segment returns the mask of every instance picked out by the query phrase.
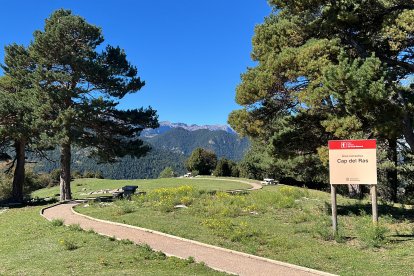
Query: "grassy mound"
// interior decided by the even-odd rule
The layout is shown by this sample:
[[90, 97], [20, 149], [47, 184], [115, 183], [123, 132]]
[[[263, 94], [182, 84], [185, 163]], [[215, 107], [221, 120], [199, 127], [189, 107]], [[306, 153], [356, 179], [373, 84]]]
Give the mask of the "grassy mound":
[[[200, 178], [168, 178], [144, 180], [119, 180], [105, 179], [85, 178], [83, 179], [75, 179], [71, 184], [72, 192], [74, 198], [80, 198], [91, 197], [88, 193], [96, 191], [108, 189], [110, 190], [120, 188], [127, 185], [134, 185], [139, 186], [139, 191], [149, 191], [160, 188], [179, 187], [177, 186], [189, 185], [197, 187], [199, 189], [209, 191], [217, 190], [222, 191], [222, 190], [243, 189], [250, 188], [251, 186], [245, 183], [230, 181], [233, 179], [223, 179], [211, 178], [215, 180]], [[47, 188], [36, 191], [32, 193], [32, 197], [36, 197], [43, 198], [56, 196], [59, 192], [59, 186], [54, 186], [56, 187]]]
[[[378, 226], [374, 226], [371, 221], [369, 202], [351, 200], [339, 196], [338, 201], [339, 222], [340, 230], [338, 235], [332, 235], [329, 201], [329, 194], [316, 191], [280, 185], [276, 187], [266, 187], [262, 190], [239, 195], [232, 195], [222, 192], [212, 193], [200, 190], [196, 187], [184, 185], [179, 187], [151, 189], [145, 196], [135, 196], [131, 202], [122, 200], [111, 203], [93, 203], [75, 208], [79, 212], [99, 218], [134, 225], [236, 250], [342, 275], [411, 275], [414, 270], [414, 227], [412, 210], [399, 207], [379, 205], [380, 221]], [[187, 208], [175, 208], [184, 204]]]

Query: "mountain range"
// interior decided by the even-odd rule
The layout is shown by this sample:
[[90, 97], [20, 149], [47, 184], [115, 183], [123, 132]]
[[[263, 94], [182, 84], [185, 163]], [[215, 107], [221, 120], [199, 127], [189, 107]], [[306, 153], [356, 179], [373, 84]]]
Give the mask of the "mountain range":
[[212, 131], [216, 131], [221, 130], [227, 132], [231, 134], [237, 134], [230, 126], [226, 125], [197, 125], [193, 124], [189, 125], [184, 123], [174, 123], [167, 121], [161, 121], [158, 128], [154, 129], [146, 129], [141, 132], [141, 137], [152, 137], [157, 135], [162, 134], [176, 128], [181, 128], [190, 131], [194, 131], [203, 129]]
[[[240, 160], [249, 146], [249, 142], [247, 138], [240, 138], [233, 129], [228, 126], [218, 125], [210, 125], [202, 126], [179, 123], [161, 122], [159, 128], [155, 129], [146, 129], [141, 132], [140, 138], [151, 145], [152, 149], [146, 156], [138, 159], [127, 156], [121, 159], [116, 164], [99, 164], [94, 160], [86, 157], [85, 150], [79, 149], [73, 149], [72, 156], [72, 168], [82, 173], [86, 171], [100, 171], [105, 178], [122, 179], [156, 178], [164, 168], [169, 166], [173, 168], [176, 173], [181, 174], [186, 172], [184, 162], [195, 148], [200, 147], [214, 151], [219, 158], [224, 157], [236, 161]], [[36, 171], [48, 172], [59, 167], [59, 150], [50, 151], [49, 159], [53, 161], [42, 161], [38, 163]]]
[[215, 152], [218, 158], [224, 157], [236, 161], [242, 159], [243, 156], [246, 150], [249, 146], [249, 142], [247, 138], [241, 138], [233, 132], [229, 132], [222, 130], [196, 129], [191, 131], [180, 127], [176, 127], [157, 135], [142, 137], [140, 138], [142, 139], [150, 144], [155, 148], [170, 151], [188, 157], [195, 148], [201, 147]]

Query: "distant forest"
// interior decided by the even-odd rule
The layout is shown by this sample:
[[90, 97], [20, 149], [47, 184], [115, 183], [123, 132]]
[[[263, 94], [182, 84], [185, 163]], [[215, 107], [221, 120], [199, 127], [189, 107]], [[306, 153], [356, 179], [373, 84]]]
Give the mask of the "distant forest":
[[[214, 151], [219, 158], [224, 157], [236, 161], [241, 160], [249, 146], [249, 142], [247, 138], [240, 139], [237, 135], [220, 130], [218, 131], [202, 130], [190, 131], [180, 128], [174, 128], [164, 133], [151, 137], [140, 137], [152, 146], [152, 150], [145, 156], [141, 158], [135, 158], [128, 156], [121, 158], [115, 163], [99, 163], [95, 160], [87, 157], [87, 149], [82, 149], [76, 148], [72, 149], [72, 168], [73, 172], [77, 171], [83, 174], [86, 172], [100, 172], [105, 178], [118, 179], [136, 179], [157, 178], [162, 170], [167, 167], [171, 167], [177, 175], [183, 175], [186, 171], [184, 162], [195, 148], [200, 147]], [[55, 169], [59, 169], [59, 150], [56, 150], [48, 152], [48, 160], [40, 160], [35, 167], [36, 172], [48, 173]]]
[[[130, 156], [123, 157], [117, 163], [103, 163], [99, 164], [96, 160], [86, 157], [85, 149], [74, 149], [72, 152], [72, 172], [78, 171], [82, 174], [86, 172], [101, 172], [104, 178], [119, 179], [134, 179], [157, 178], [162, 170], [166, 167], [171, 166], [176, 173], [181, 174], [185, 174], [184, 162], [186, 157], [180, 154], [165, 150], [153, 148], [145, 157], [139, 158], [134, 158]], [[48, 153], [50, 161], [42, 160], [35, 166], [35, 171], [40, 172], [48, 173], [53, 170], [59, 168], [59, 151], [55, 150]]]

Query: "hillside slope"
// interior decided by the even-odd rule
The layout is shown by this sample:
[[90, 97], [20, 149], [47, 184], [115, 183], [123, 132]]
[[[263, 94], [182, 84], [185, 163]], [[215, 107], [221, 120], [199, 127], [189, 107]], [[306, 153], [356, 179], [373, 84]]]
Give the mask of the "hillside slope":
[[[134, 179], [157, 178], [162, 170], [166, 167], [172, 167], [177, 174], [184, 174], [186, 171], [184, 162], [195, 148], [199, 147], [211, 150], [220, 158], [225, 157], [229, 159], [237, 161], [241, 159], [249, 146], [249, 142], [247, 138], [241, 138], [236, 134], [223, 130], [216, 130], [202, 129], [190, 130], [179, 127], [175, 126], [166, 130], [164, 126], [154, 130], [150, 136], [140, 136], [143, 140], [152, 146], [152, 150], [144, 157], [140, 158], [133, 158], [129, 156], [121, 158], [119, 162], [111, 164], [99, 164], [94, 160], [86, 157], [88, 154], [86, 149], [72, 149], [72, 170], [82, 173], [86, 171], [97, 172], [101, 172], [105, 178], [118, 179]], [[59, 167], [59, 151], [55, 150], [48, 153], [49, 160], [42, 160], [38, 162], [35, 170], [39, 172], [48, 172]]]
[[200, 147], [211, 150], [216, 153], [219, 158], [224, 157], [234, 160], [240, 160], [249, 146], [249, 142], [247, 138], [241, 138], [234, 134], [221, 130], [211, 131], [206, 129], [202, 129], [191, 131], [181, 128], [173, 128], [173, 129], [158, 135], [151, 137], [144, 137], [143, 139], [154, 146], [156, 148], [170, 151], [181, 154], [188, 157], [195, 148]]
[[[77, 149], [72, 150], [72, 171], [78, 171], [82, 173], [86, 171], [101, 172], [105, 178], [118, 179], [134, 179], [157, 178], [162, 170], [167, 166], [171, 166], [176, 173], [181, 174], [185, 174], [184, 162], [185, 158], [183, 155], [160, 149], [153, 148], [147, 155], [141, 158], [135, 158], [128, 156], [121, 158], [119, 162], [110, 164], [98, 164], [96, 160], [87, 157], [87, 150]], [[48, 172], [59, 167], [59, 151], [56, 150], [49, 153], [49, 160], [43, 160], [37, 164], [36, 171], [41, 172]]]

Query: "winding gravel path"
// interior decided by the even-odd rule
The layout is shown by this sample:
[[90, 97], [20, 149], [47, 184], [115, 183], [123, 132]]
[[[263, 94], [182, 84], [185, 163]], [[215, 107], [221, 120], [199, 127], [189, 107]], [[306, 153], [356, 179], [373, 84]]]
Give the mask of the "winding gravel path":
[[[194, 257], [197, 262], [203, 262], [208, 266], [214, 269], [232, 274], [243, 275], [265, 276], [274, 275], [292, 276], [305, 275], [334, 275], [327, 273], [259, 257], [244, 253], [217, 247], [151, 230], [113, 222], [101, 220], [77, 213], [72, 208], [81, 202], [73, 202], [51, 206], [42, 210], [42, 216], [49, 220], [56, 219], [63, 219], [66, 225], [75, 224], [79, 224], [83, 229], [87, 230], [92, 229], [99, 234], [112, 237], [113, 236], [119, 239], [128, 239], [138, 244], [147, 244], [155, 250], [164, 252], [167, 256], [174, 256], [182, 258]], [[246, 181], [245, 183], [251, 184], [253, 189], [260, 189], [262, 185], [250, 183]]]
[[[259, 183], [251, 181], [234, 179], [213, 178], [201, 177], [195, 177], [193, 178], [187, 178], [190, 180], [202, 180], [221, 181], [226, 181], [242, 183], [247, 184], [251, 186], [251, 188], [245, 190], [258, 190], [263, 188], [263, 186]], [[244, 189], [239, 189], [242, 190]]]

